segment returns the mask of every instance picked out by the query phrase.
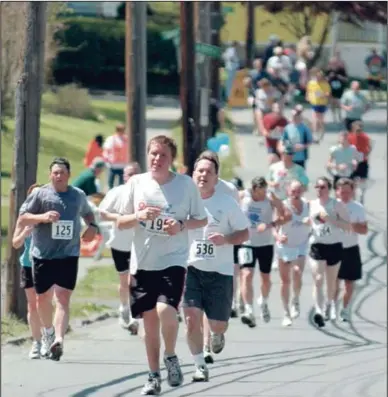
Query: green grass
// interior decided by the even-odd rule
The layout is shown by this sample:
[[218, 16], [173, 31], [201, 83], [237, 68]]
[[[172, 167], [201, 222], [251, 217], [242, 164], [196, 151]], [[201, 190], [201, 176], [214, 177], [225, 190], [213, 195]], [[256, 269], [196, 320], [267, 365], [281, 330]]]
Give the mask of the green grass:
[[[94, 315], [97, 315], [112, 308], [104, 303], [111, 300], [116, 303], [118, 299], [118, 277], [113, 265], [111, 266], [90, 268], [84, 279], [79, 282], [72, 298], [70, 309], [70, 316], [71, 320], [82, 318], [87, 318]], [[27, 325], [13, 316], [2, 316], [1, 325], [1, 335], [3, 340], [19, 336], [28, 334], [29, 330]], [[100, 299], [102, 302], [98, 303]]]

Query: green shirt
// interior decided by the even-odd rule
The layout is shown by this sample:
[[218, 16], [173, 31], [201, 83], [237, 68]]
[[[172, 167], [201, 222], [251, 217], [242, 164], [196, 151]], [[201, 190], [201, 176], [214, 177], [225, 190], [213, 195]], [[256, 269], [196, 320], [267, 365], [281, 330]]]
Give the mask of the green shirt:
[[82, 190], [86, 195], [87, 196], [93, 195], [93, 194], [97, 193], [97, 187], [95, 181], [96, 178], [93, 170], [92, 169], [88, 169], [84, 171], [73, 181], [72, 185]]

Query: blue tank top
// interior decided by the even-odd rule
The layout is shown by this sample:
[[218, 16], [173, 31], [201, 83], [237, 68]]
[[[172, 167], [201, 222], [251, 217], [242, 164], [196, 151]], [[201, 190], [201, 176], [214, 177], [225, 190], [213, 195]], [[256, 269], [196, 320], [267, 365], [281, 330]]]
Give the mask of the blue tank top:
[[25, 239], [24, 246], [24, 250], [21, 256], [20, 257], [20, 262], [23, 267], [32, 267], [30, 252], [32, 237], [33, 236], [29, 236]]

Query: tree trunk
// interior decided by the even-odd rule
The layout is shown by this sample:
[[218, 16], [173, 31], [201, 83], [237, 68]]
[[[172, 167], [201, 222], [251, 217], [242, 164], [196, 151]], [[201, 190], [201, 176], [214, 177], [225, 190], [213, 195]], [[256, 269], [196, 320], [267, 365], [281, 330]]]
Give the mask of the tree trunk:
[[318, 47], [314, 53], [314, 54], [313, 58], [309, 61], [308, 65], [307, 65], [309, 69], [315, 65], [320, 58], [322, 53], [323, 47], [326, 40], [330, 31], [332, 24], [332, 19], [331, 15], [328, 15], [327, 18], [324, 28], [323, 32], [322, 32], [320, 40], [318, 44]]
[[254, 56], [255, 44], [254, 40], [255, 34], [255, 6], [253, 2], [247, 2], [246, 6], [247, 14], [247, 20], [246, 43], [246, 67], [251, 68]]

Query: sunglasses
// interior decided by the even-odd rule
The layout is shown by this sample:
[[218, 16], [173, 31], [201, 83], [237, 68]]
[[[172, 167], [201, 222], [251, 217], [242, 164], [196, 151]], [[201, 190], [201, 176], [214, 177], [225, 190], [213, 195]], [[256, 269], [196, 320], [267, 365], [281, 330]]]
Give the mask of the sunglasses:
[[323, 185], [316, 185], [315, 188], [318, 189], [323, 190], [327, 188], [327, 186]]

